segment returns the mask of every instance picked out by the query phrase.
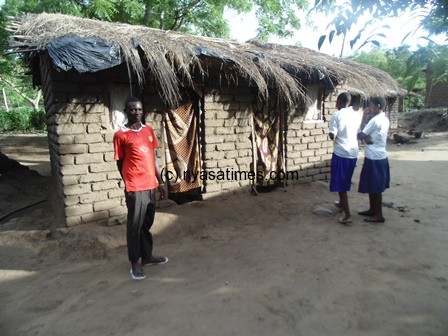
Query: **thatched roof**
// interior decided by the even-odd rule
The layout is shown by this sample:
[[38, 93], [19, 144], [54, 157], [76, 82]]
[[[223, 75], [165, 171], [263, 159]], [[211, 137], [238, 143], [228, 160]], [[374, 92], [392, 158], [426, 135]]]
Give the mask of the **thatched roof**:
[[13, 20], [10, 26], [14, 38], [10, 45], [13, 51], [24, 53], [32, 58], [40, 51], [45, 51], [49, 43], [55, 39], [68, 34], [75, 34], [84, 38], [92, 37], [99, 38], [119, 47], [130, 72], [137, 75], [139, 82], [143, 83], [148, 70], [158, 83], [162, 97], [168, 104], [173, 104], [179, 99], [179, 83], [193, 83], [193, 73], [200, 73], [206, 78], [208, 74], [207, 69], [203, 67], [205, 59], [214, 59], [219, 67], [230, 67], [236, 76], [244, 77], [253, 85], [257, 87], [261, 96], [267, 99], [272, 89], [284, 100], [291, 104], [304, 97], [304, 84], [309, 83], [325, 82], [327, 86], [344, 83], [366, 97], [374, 95], [390, 96], [400, 91], [395, 80], [386, 73], [372, 67], [347, 60], [333, 57], [305, 48], [252, 41], [245, 43], [238, 43], [222, 39], [188, 35], [180, 32], [166, 31], [145, 27], [99, 21], [57, 14], [28, 14]]

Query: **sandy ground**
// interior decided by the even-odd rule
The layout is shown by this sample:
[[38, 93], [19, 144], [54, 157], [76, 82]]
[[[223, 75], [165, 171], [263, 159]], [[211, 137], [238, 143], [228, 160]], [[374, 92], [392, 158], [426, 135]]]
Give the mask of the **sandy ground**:
[[[124, 227], [83, 226], [79, 228], [48, 230], [51, 220], [48, 201], [7, 217], [0, 222], [0, 335], [9, 335], [316, 335], [448, 335], [448, 209], [447, 205], [448, 133], [429, 133], [429, 137], [403, 145], [389, 144], [392, 181], [391, 189], [384, 194], [386, 224], [365, 224], [357, 214], [351, 228], [336, 223], [339, 213], [327, 218], [311, 213], [316, 204], [331, 206], [337, 196], [328, 192], [328, 184], [323, 182], [292, 186], [256, 196], [244, 194], [163, 209], [158, 212], [154, 229], [156, 252], [170, 257], [169, 264], [145, 268], [150, 277], [140, 282], [130, 280], [124, 237]], [[17, 148], [6, 154], [46, 171], [44, 151], [31, 154], [30, 144], [13, 146], [6, 144], [27, 142], [45, 144], [45, 140], [25, 137], [0, 138], [4, 147]], [[14, 186], [38, 198], [48, 194], [44, 186], [50, 178], [16, 179]], [[361, 161], [355, 173], [351, 202], [353, 212], [366, 208], [367, 196], [356, 193]], [[10, 195], [1, 200], [3, 209], [11, 197], [17, 202], [25, 202], [9, 188]]]

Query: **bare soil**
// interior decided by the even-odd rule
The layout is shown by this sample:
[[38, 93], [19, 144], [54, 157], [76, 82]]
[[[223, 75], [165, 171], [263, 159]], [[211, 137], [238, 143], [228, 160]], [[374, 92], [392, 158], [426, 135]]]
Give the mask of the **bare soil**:
[[[139, 282], [130, 279], [126, 251], [124, 226], [108, 227], [89, 225], [72, 228], [58, 228], [51, 213], [51, 182], [45, 136], [0, 136], [0, 147], [3, 152], [24, 164], [36, 166], [43, 176], [31, 172], [0, 176], [0, 213], [5, 213], [18, 204], [26, 205], [42, 199], [49, 199], [7, 216], [0, 221], [0, 335], [333, 335], [439, 335], [448, 335], [448, 209], [447, 204], [448, 132], [426, 132], [424, 137], [399, 146], [392, 143], [388, 146], [392, 180], [391, 188], [384, 195], [385, 224], [367, 224], [355, 211], [366, 209], [368, 196], [356, 193], [362, 158], [355, 172], [350, 199], [354, 222], [350, 228], [337, 223], [338, 214], [331, 205], [338, 195], [329, 193], [327, 182], [291, 186], [255, 196], [247, 192], [158, 210], [154, 228], [155, 252], [170, 257], [169, 264], [145, 268], [149, 278]], [[334, 211], [329, 217], [312, 214], [316, 204]]]

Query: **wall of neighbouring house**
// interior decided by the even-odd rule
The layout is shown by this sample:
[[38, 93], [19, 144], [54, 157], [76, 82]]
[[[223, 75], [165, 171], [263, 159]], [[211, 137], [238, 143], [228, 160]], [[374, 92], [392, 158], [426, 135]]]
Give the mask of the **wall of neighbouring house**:
[[398, 127], [398, 121], [399, 113], [402, 112], [402, 102], [403, 98], [399, 96], [397, 96], [392, 98], [388, 98], [387, 101], [388, 105], [385, 112], [389, 119], [390, 123], [390, 129], [397, 129]]
[[[123, 223], [126, 212], [123, 189], [124, 185], [119, 174], [113, 157], [114, 111], [123, 105], [125, 97], [130, 93], [127, 70], [124, 66], [94, 74], [80, 74], [73, 72], [58, 72], [53, 69], [46, 57], [41, 57], [41, 80], [44, 93], [52, 171], [58, 192], [55, 203], [59, 220], [67, 226], [71, 226], [95, 222], [109, 225]], [[249, 88], [241, 87], [233, 89], [217, 87], [205, 89], [204, 104], [204, 147], [202, 152], [203, 168], [207, 170], [218, 170], [250, 171], [252, 160], [252, 106], [253, 94]], [[327, 111], [326, 116], [328, 122], [303, 123], [303, 116], [291, 113], [287, 115], [286, 145], [286, 170], [298, 172], [299, 179], [287, 183], [302, 183], [329, 178], [332, 144], [327, 137], [330, 112], [334, 110], [334, 100], [332, 96], [326, 102]], [[251, 180], [220, 180], [205, 180], [205, 195], [214, 196], [247, 188], [251, 185]], [[157, 136], [161, 139], [162, 118], [160, 113], [164, 106], [155, 93], [147, 92], [144, 96], [145, 111], [149, 113], [147, 120], [153, 127]], [[159, 161], [163, 163], [163, 150], [158, 150]]]
[[441, 82], [433, 83], [432, 78], [433, 74], [430, 68], [426, 72], [426, 84], [425, 107], [444, 107], [448, 106], [448, 82]]

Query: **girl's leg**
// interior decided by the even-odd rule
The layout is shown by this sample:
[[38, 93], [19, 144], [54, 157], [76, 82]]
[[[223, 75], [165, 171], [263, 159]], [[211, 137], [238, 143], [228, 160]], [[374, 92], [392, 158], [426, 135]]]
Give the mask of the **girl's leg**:
[[369, 222], [384, 222], [385, 220], [382, 214], [382, 193], [376, 193], [374, 194], [369, 194], [370, 197], [371, 195], [372, 204], [372, 208], [373, 212], [369, 217], [364, 219], [364, 221]]
[[339, 192], [339, 205], [342, 210], [343, 210], [345, 217], [344, 215], [343, 220], [347, 220], [350, 219], [351, 216], [349, 206], [348, 197], [348, 193], [346, 192]]
[[375, 193], [377, 194], [372, 194], [372, 197], [374, 206], [373, 211], [374, 209], [374, 214], [372, 217], [376, 219], [384, 219], [382, 213], [382, 193]]
[[367, 210], [358, 212], [359, 215], [366, 216], [374, 216], [375, 212], [375, 203], [374, 198], [372, 195], [374, 194], [369, 194], [369, 209]]

